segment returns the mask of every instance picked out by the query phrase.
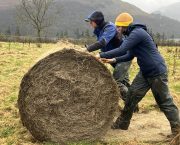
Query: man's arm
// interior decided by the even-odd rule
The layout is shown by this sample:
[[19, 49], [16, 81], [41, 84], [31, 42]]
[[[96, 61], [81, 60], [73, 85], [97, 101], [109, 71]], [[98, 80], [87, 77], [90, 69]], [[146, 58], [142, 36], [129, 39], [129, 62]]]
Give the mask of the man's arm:
[[100, 49], [104, 47], [106, 45], [104, 43], [106, 42], [101, 41], [103, 42], [97, 42], [92, 44], [88, 46], [86, 46], [87, 50], [90, 52], [92, 52]]
[[104, 52], [100, 53], [100, 57], [103, 58], [109, 58], [107, 59], [118, 57], [126, 54], [128, 50], [132, 51], [130, 50], [141, 42], [141, 37], [139, 37], [139, 35], [135, 29], [134, 31], [132, 31], [128, 37], [124, 39], [120, 47], [107, 52]]
[[135, 57], [134, 56], [132, 52], [133, 51], [127, 51], [127, 53], [126, 54], [119, 57], [117, 57], [115, 58], [117, 63], [120, 62], [126, 62], [131, 60]]
[[106, 47], [107, 44], [113, 39], [116, 34], [116, 28], [114, 26], [110, 25], [108, 25], [104, 30], [103, 34], [102, 35], [97, 42], [91, 45], [87, 46], [87, 50], [90, 52], [92, 52], [100, 49], [104, 47]]
[[110, 64], [114, 63], [125, 62], [132, 60], [134, 57], [133, 53], [129, 51], [127, 51], [127, 53], [125, 55], [118, 57], [110, 59], [102, 58], [101, 59], [102, 62], [106, 63], [110, 63]]

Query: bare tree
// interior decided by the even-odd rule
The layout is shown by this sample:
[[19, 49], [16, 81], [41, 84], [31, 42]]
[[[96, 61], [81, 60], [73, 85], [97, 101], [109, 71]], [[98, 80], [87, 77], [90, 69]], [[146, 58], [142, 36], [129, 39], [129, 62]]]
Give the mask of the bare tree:
[[53, 24], [54, 20], [54, 16], [50, 14], [50, 9], [52, 5], [53, 7], [54, 0], [19, 0], [21, 1], [19, 6], [17, 8], [17, 15], [18, 19], [31, 25], [35, 30], [39, 39], [39, 41], [41, 41], [42, 33], [45, 30]]

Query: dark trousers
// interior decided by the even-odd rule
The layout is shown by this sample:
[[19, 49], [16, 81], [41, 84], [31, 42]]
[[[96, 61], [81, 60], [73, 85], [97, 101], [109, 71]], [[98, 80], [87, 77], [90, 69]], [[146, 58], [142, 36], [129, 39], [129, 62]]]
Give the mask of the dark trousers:
[[114, 67], [113, 76], [117, 83], [119, 87], [121, 94], [122, 99], [125, 100], [125, 97], [128, 90], [128, 88], [130, 85], [129, 80], [130, 82], [129, 77], [129, 69], [131, 65], [132, 61], [127, 61], [129, 62], [125, 62], [117, 63]]
[[127, 94], [127, 100], [126, 100], [124, 109], [120, 117], [122, 122], [123, 119], [126, 122], [130, 121], [131, 117], [132, 119], [133, 111], [136, 106], [142, 99], [150, 89], [152, 89], [151, 90], [156, 101], [160, 109], [165, 115], [169, 121], [171, 126], [172, 132], [175, 127], [180, 127], [180, 124], [179, 111], [176, 105], [174, 104], [173, 99], [169, 92], [168, 83], [168, 77], [166, 73], [159, 75], [155, 77], [149, 78], [144, 78], [141, 72], [139, 72], [134, 80], [131, 85]]

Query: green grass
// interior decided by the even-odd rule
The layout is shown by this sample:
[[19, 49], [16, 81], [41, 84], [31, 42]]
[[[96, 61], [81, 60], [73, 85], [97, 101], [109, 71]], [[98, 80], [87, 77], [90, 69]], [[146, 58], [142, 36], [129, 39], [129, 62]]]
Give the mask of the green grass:
[[1, 132], [0, 133], [0, 137], [4, 138], [8, 138], [6, 137], [13, 135], [15, 131], [15, 128], [12, 126], [8, 127], [3, 128]]
[[[58, 48], [62, 48], [66, 46], [72, 47], [74, 45], [68, 46], [71, 44], [42, 44], [42, 48], [38, 48], [35, 44], [31, 44], [31, 47], [27, 44], [24, 45], [19, 43], [12, 43], [10, 49], [8, 43], [1, 42], [0, 45], [0, 144], [5, 145], [19, 144], [36, 145], [44, 144], [45, 145], [56, 145], [52, 143], [40, 143], [34, 140], [28, 131], [21, 124], [17, 107], [17, 100], [19, 88], [20, 83], [23, 76], [34, 63], [39, 59], [46, 55], [43, 54], [48, 54], [49, 51], [53, 51]], [[165, 47], [160, 49], [165, 58], [168, 65], [169, 71], [169, 80], [170, 90], [172, 94], [175, 98], [175, 100], [180, 106], [180, 98], [177, 96], [180, 96], [180, 59], [176, 59], [176, 71], [175, 75], [172, 75], [173, 65], [174, 64], [173, 55], [175, 48], [169, 48], [171, 49], [170, 53]], [[140, 104], [141, 110], [150, 111], [156, 108], [154, 99], [150, 91], [146, 96]], [[139, 69], [135, 61], [130, 70], [130, 75], [132, 81]], [[78, 144], [72, 144], [75, 145], [89, 145], [85, 143], [80, 143]], [[104, 143], [96, 143], [95, 144], [101, 145]], [[116, 143], [107, 143], [110, 144], [118, 144]]]

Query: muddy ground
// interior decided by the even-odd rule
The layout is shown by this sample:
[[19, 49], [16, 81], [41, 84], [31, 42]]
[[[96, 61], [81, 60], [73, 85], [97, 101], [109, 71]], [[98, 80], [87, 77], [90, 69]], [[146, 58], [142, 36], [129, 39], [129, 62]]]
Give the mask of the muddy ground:
[[152, 111], [147, 113], [135, 113], [131, 122], [131, 124], [128, 130], [127, 131], [119, 130], [112, 130], [111, 128], [103, 139], [104, 142], [122, 142], [120, 141], [126, 142], [126, 141], [130, 143], [130, 142], [136, 144], [169, 144], [169, 142], [167, 142], [167, 135], [169, 135], [171, 133], [169, 123], [163, 113], [157, 110]]

